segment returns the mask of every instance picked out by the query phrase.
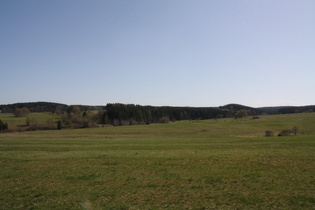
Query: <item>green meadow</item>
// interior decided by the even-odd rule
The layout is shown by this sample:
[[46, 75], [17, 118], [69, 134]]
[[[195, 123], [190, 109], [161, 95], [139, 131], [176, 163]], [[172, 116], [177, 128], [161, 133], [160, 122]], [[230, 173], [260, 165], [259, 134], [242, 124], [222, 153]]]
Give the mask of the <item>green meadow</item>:
[[[274, 209], [315, 209], [315, 113], [301, 113], [303, 114], [267, 115], [254, 120], [247, 118], [243, 120], [226, 119], [210, 120], [181, 121], [165, 124], [88, 128], [4, 133], [0, 133], [0, 209]], [[10, 114], [0, 114], [0, 119], [13, 127], [24, 126], [26, 118], [17, 118]], [[276, 136], [282, 129], [290, 129], [296, 125], [302, 135], [281, 137]], [[51, 119], [56, 120], [56, 116], [42, 113], [32, 113], [29, 117], [37, 117], [43, 120]], [[271, 130], [276, 134], [272, 137], [264, 137], [266, 130]]]

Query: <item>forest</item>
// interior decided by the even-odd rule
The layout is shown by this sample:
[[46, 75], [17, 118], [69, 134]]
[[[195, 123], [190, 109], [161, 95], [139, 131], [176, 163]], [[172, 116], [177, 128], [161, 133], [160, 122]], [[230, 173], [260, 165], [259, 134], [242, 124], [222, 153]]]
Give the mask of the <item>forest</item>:
[[162, 123], [166, 123], [170, 121], [187, 120], [205, 119], [222, 118], [230, 117], [234, 114], [230, 110], [226, 109], [214, 108], [205, 108], [183, 107], [171, 107], [167, 106], [161, 107], [147, 106], [143, 106], [131, 104], [121, 104], [117, 103], [115, 104], [107, 104], [107, 105], [103, 113], [102, 123], [107, 123], [108, 121], [113, 125], [139, 124]]

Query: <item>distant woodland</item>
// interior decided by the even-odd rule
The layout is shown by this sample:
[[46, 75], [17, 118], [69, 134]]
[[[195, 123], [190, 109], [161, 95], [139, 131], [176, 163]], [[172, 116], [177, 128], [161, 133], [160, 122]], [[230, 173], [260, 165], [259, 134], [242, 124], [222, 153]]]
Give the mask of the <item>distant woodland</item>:
[[[283, 107], [274, 107], [254, 108], [237, 104], [233, 104], [217, 107], [182, 107], [160, 106], [145, 106], [130, 104], [110, 103], [105, 106], [68, 105], [56, 103], [44, 102], [35, 102], [31, 103], [20, 103], [5, 105], [0, 105], [0, 112], [5, 113], [14, 113], [16, 117], [24, 117], [33, 112], [49, 112], [56, 115], [60, 115], [60, 120], [56, 122], [50, 122], [49, 125], [39, 125], [36, 119], [32, 119], [28, 118], [26, 124], [32, 128], [32, 124], [34, 128], [56, 128], [53, 123], [56, 123], [58, 129], [67, 128], [76, 128], [95, 127], [100, 124], [118, 126], [157, 123], [167, 123], [171, 121], [188, 120], [200, 120], [209, 119], [230, 118], [241, 119], [247, 116], [253, 116], [253, 119], [260, 118], [257, 116], [264, 114], [285, 114], [292, 113], [313, 112], [315, 109], [315, 105], [295, 107], [291, 106]], [[3, 122], [1, 127], [7, 128], [5, 124]]]
[[230, 110], [232, 113], [241, 109], [251, 110], [255, 114], [259, 115], [260, 114], [283, 114], [296, 113], [311, 112], [315, 111], [315, 105], [303, 106], [284, 106], [272, 107], [254, 108], [242, 105], [236, 104], [229, 104], [224, 106], [216, 107], [173, 107], [167, 106], [163, 107], [151, 106], [143, 106], [131, 104], [122, 104], [118, 103], [112, 104], [108, 104], [105, 106], [99, 106], [77, 105], [71, 105], [71, 106], [64, 104], [48, 102], [31, 102], [29, 103], [19, 103], [4, 105], [0, 105], [0, 112], [5, 113], [14, 113], [16, 108], [24, 108], [24, 107], [28, 108], [30, 112], [51, 112], [60, 111], [64, 112], [70, 109], [70, 107], [75, 106], [80, 107], [80, 110], [84, 111], [107, 110], [111, 107], [131, 108], [138, 107], [136, 108], [146, 109], [146, 108], [150, 110], [155, 109], [167, 109], [172, 111], [177, 110], [177, 112], [180, 110], [204, 110], [209, 109], [216, 110], [214, 109], [226, 110]]

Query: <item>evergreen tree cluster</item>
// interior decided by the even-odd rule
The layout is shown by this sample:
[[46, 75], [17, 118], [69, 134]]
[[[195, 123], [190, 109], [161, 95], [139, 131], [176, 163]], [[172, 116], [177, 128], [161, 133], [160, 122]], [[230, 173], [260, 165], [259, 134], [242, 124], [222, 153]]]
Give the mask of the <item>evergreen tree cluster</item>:
[[169, 121], [188, 120], [206, 119], [221, 118], [230, 117], [234, 114], [229, 110], [225, 109], [213, 108], [206, 108], [184, 107], [173, 107], [165, 106], [161, 107], [147, 106], [143, 106], [131, 104], [126, 104], [117, 103], [113, 104], [108, 104], [103, 112], [99, 114], [100, 120], [99, 118], [100, 123], [104, 124], [121, 125], [143, 124], [158, 123], [164, 123]]

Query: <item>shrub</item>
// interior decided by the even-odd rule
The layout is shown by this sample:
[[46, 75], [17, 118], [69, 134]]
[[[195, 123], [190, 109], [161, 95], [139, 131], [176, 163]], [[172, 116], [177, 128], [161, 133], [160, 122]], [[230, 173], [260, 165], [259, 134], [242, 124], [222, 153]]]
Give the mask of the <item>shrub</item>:
[[0, 131], [3, 130], [8, 130], [8, 124], [3, 122], [0, 120]]
[[82, 124], [82, 128], [88, 128], [97, 127], [97, 122], [96, 122], [91, 119], [84, 119]]
[[279, 136], [291, 136], [293, 132], [291, 132], [293, 131], [289, 129], [285, 129], [281, 131], [278, 135]]
[[274, 136], [274, 132], [270, 130], [266, 130], [265, 132], [265, 136], [268, 137]]
[[285, 129], [281, 131], [278, 135], [279, 136], [290, 136], [294, 135], [296, 136], [300, 134], [300, 133], [299, 129], [295, 126], [291, 129]]

